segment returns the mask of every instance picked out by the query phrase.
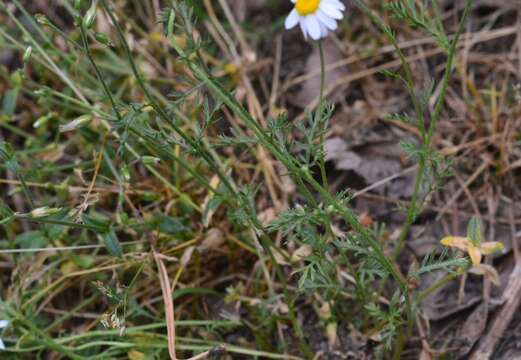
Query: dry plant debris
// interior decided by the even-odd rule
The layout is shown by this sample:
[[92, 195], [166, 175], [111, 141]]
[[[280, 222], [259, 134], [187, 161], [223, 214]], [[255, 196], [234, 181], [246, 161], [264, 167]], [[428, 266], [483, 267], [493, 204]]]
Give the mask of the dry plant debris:
[[[117, 1], [101, 0], [49, 1], [0, 1], [0, 358], [12, 359], [133, 359], [388, 359], [512, 359], [521, 357], [519, 302], [521, 298], [520, 264], [521, 210], [521, 7], [514, 1], [466, 0], [450, 1], [292, 0]], [[323, 38], [320, 43], [305, 40], [301, 30], [285, 31], [300, 20], [307, 38]]]

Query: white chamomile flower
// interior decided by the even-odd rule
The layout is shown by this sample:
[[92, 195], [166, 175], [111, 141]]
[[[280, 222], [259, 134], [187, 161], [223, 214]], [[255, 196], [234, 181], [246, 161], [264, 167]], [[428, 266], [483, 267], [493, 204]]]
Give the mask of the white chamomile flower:
[[341, 0], [290, 0], [296, 5], [286, 19], [285, 24], [285, 29], [290, 29], [299, 24], [305, 38], [311, 37], [314, 40], [318, 40], [327, 36], [328, 32], [336, 30], [337, 26], [337, 21], [342, 19], [345, 7]]
[[[7, 327], [8, 325], [8, 321], [6, 320], [0, 320], [0, 330]], [[1, 338], [0, 339], [0, 350], [5, 350], [5, 347], [3, 342]]]

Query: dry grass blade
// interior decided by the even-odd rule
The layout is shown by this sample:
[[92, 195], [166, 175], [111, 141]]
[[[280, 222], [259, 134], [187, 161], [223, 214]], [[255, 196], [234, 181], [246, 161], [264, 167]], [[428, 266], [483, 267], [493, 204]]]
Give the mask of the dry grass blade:
[[[171, 360], [178, 360], [176, 353], [176, 339], [175, 318], [174, 305], [172, 295], [172, 289], [166, 267], [163, 261], [164, 256], [154, 251], [154, 258], [158, 271], [159, 278], [165, 310], [165, 320], [167, 327], [168, 349]], [[189, 358], [185, 360], [197, 360], [204, 359], [211, 356], [217, 356], [226, 352], [226, 347], [223, 345], [217, 345], [211, 349]]]
[[154, 259], [158, 268], [158, 272], [162, 293], [165, 310], [165, 319], [167, 327], [168, 347], [170, 358], [173, 360], [177, 360], [176, 353], [176, 337], [175, 322], [174, 305], [172, 297], [172, 291], [166, 267], [159, 253], [154, 252]]

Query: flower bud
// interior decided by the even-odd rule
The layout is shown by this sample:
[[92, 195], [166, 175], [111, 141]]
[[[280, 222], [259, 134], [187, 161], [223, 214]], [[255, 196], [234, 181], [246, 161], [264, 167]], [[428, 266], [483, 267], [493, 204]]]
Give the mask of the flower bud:
[[296, 212], [300, 215], [305, 215], [305, 211], [306, 212], [303, 206], [299, 204], [298, 203], [295, 207]]
[[121, 172], [121, 174], [123, 178], [126, 182], [130, 181], [131, 178], [128, 166], [126, 164], [122, 167]]
[[51, 208], [47, 206], [46, 206], [34, 209], [30, 212], [30, 216], [34, 218], [45, 217], [52, 215], [60, 211], [62, 209], [60, 208]]
[[46, 124], [51, 117], [52, 119], [52, 113], [39, 117], [33, 124], [33, 128], [38, 128]]
[[60, 125], [59, 127], [59, 131], [62, 132], [66, 132], [74, 130], [88, 123], [92, 120], [92, 116], [89, 114], [85, 114], [87, 115], [83, 115], [64, 125]]
[[141, 161], [142, 159], [143, 164], [148, 165], [155, 165], [159, 163], [160, 161], [160, 159], [156, 157], [150, 156], [142, 156]]
[[109, 37], [109, 36], [104, 33], [100, 32], [95, 32], [94, 35], [95, 39], [100, 43], [106, 46], [111, 47], [114, 45], [112, 41]]
[[41, 97], [49, 95], [50, 92], [48, 88], [47, 87], [43, 87], [34, 91], [33, 94], [39, 97]]
[[83, 19], [83, 25], [84, 25], [86, 29], [90, 29], [93, 25], [95, 21], [96, 17], [97, 6], [97, 2], [93, 2], [91, 6], [87, 11]]
[[41, 13], [35, 15], [35, 19], [37, 22], [38, 23], [45, 26], [50, 25], [50, 22], [48, 18], [43, 14], [39, 14]]
[[23, 60], [25, 64], [26, 63], [30, 60], [32, 52], [32, 48], [30, 45], [25, 51], [23, 56]]

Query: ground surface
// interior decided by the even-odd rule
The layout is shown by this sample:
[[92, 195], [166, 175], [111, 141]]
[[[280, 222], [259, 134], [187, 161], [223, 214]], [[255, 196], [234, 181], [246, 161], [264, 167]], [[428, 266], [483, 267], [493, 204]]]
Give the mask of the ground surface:
[[[101, 247], [83, 250], [80, 246], [98, 244], [98, 239], [80, 230], [21, 221], [9, 224], [0, 233], [0, 298], [15, 310], [18, 329], [6, 329], [4, 341], [9, 346], [29, 344], [38, 350], [7, 354], [13, 358], [39, 353], [58, 359], [61, 351], [51, 339], [65, 338], [67, 345], [84, 346], [95, 354], [115, 347], [114, 357], [137, 359], [167, 357], [162, 291], [158, 274], [167, 274], [173, 288], [179, 353], [205, 350], [216, 344], [227, 343], [230, 358], [268, 357], [288, 356], [330, 359], [366, 359], [382, 357], [382, 342], [372, 330], [360, 331], [356, 311], [348, 295], [334, 304], [334, 322], [320, 292], [294, 298], [294, 314], [281, 299], [282, 285], [277, 281], [272, 268], [265, 269], [250, 231], [236, 228], [225, 207], [207, 208], [213, 197], [174, 165], [161, 162], [155, 175], [143, 165], [131, 161], [132, 182], [123, 184], [119, 176], [118, 141], [103, 134], [100, 118], [76, 132], [59, 132], [57, 127], [82, 113], [71, 98], [35, 98], [34, 93], [41, 83], [68, 96], [76, 96], [53, 69], [36, 62], [27, 65], [21, 86], [12, 76], [22, 65], [23, 47], [0, 46], [0, 94], [4, 102], [0, 116], [0, 138], [13, 145], [37, 206], [65, 206], [83, 211], [94, 208], [120, 226], [118, 233], [126, 254], [123, 260], [114, 259]], [[517, 304], [521, 298], [518, 244], [521, 233], [521, 88], [521, 13], [514, 1], [476, 0], [459, 45], [456, 68], [433, 145], [451, 164], [451, 173], [423, 207], [398, 262], [403, 272], [437, 247], [443, 235], [464, 235], [469, 217], [480, 214], [487, 239], [503, 242], [505, 250], [485, 260], [497, 271], [498, 285], [492, 284], [491, 278], [472, 274], [447, 283], [429, 296], [418, 310], [415, 332], [401, 358], [473, 358], [513, 359], [521, 356], [521, 323]], [[327, 100], [336, 105], [327, 133], [328, 173], [331, 193], [349, 188], [354, 192], [352, 205], [367, 225], [382, 224], [382, 236], [391, 252], [405, 217], [403, 210], [413, 191], [416, 162], [404, 154], [400, 141], [417, 142], [417, 131], [408, 125], [386, 119], [388, 113], [411, 113], [412, 104], [400, 83], [379, 73], [398, 66], [393, 50], [374, 26], [347, 0], [348, 10], [339, 30], [323, 43], [328, 72], [325, 79]], [[304, 41], [298, 30], [287, 32], [282, 29], [283, 16], [292, 8], [290, 2], [230, 0], [225, 8], [222, 1], [200, 1], [196, 8], [201, 36], [208, 40], [207, 63], [260, 122], [287, 110], [293, 122], [303, 121], [305, 108], [316, 105], [319, 85], [319, 54], [315, 44]], [[137, 64], [163, 97], [188, 90], [175, 82], [182, 66], [166, 51], [158, 16], [165, 2], [114, 1], [114, 5], [125, 26]], [[238, 183], [260, 183], [256, 201], [259, 218], [266, 223], [301, 199], [282, 167], [263, 153], [218, 148], [220, 158], [235, 165], [233, 175]], [[419, 89], [432, 78], [439, 79], [444, 69], [444, 56], [431, 41], [418, 31], [393, 22]], [[59, 1], [25, 2], [26, 15], [13, 3], [3, 1], [26, 29], [39, 36], [29, 19], [37, 13], [45, 13], [56, 26], [81, 41], [66, 7]], [[118, 47], [112, 57], [97, 53], [101, 66], [118, 98], [140, 103], [144, 100]], [[94, 106], [108, 108], [85, 58], [71, 51], [69, 56], [50, 53]], [[12, 171], [2, 166], [0, 191], [3, 201], [20, 214], [31, 210]], [[453, 32], [463, 2], [446, 0], [441, 6], [447, 32]], [[25, 45], [27, 39], [5, 11], [0, 14], [0, 29]], [[213, 140], [228, 132], [237, 119], [226, 112], [209, 133]], [[278, 233], [273, 243], [289, 254], [305, 250]], [[95, 28], [117, 39], [107, 16], [98, 16]], [[145, 232], [119, 218], [123, 215], [156, 225]], [[74, 250], [7, 253], [11, 249], [42, 248], [72, 246]], [[289, 318], [295, 317], [307, 339], [308, 353], [301, 345]], [[279, 259], [293, 293], [298, 281], [290, 265]], [[71, 46], [53, 32], [46, 32], [56, 48], [65, 53]], [[436, 273], [415, 286], [424, 290], [443, 274]], [[214, 182], [210, 172], [192, 158], [195, 170]], [[120, 338], [118, 332], [138, 326], [146, 326]], [[35, 129], [34, 121], [48, 115], [50, 121]], [[182, 108], [189, 120], [197, 119], [190, 108]], [[132, 145], [145, 154], [148, 148], [134, 140]], [[151, 247], [162, 255], [154, 263]], [[378, 1], [371, 1], [372, 7], [383, 14]], [[149, 339], [156, 347], [139, 347]], [[86, 334], [86, 340], [74, 339], [75, 334]], [[392, 289], [383, 294], [390, 299]], [[122, 343], [135, 343], [127, 349]]]

